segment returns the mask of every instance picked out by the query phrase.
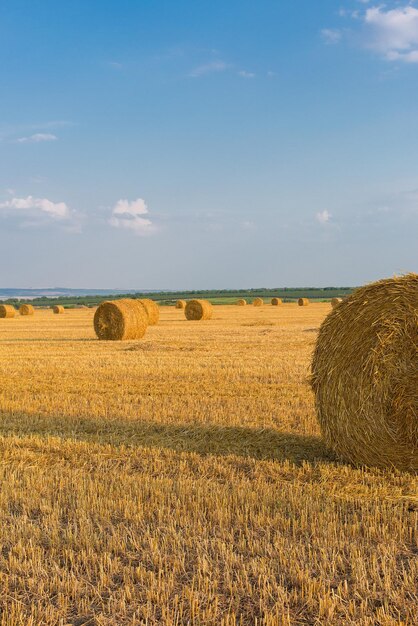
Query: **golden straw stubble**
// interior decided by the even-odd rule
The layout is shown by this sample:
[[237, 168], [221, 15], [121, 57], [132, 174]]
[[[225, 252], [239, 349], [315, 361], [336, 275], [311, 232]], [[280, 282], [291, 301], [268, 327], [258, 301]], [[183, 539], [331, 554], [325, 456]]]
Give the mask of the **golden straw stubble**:
[[11, 305], [4, 304], [0, 305], [0, 318], [12, 318], [15, 316], [16, 312], [15, 308]]
[[212, 305], [209, 301], [205, 300], [191, 300], [187, 302], [185, 310], [185, 316], [187, 320], [207, 320], [211, 319], [213, 313], [213, 309]]
[[310, 302], [308, 298], [299, 298], [298, 301], [298, 305], [301, 306], [308, 306]]
[[25, 316], [29, 316], [34, 315], [35, 311], [34, 307], [30, 304], [23, 304], [19, 307], [19, 311], [20, 315]]
[[101, 340], [120, 340], [139, 339], [144, 336], [148, 325], [148, 317], [144, 307], [138, 300], [130, 299], [122, 299], [113, 301], [106, 301], [100, 304], [95, 313], [94, 318], [94, 327], [97, 337]]
[[323, 435], [328, 445], [343, 459], [360, 466], [394, 467], [403, 470], [418, 471], [418, 274], [410, 274], [406, 276], [382, 280], [359, 289], [330, 312], [320, 329], [312, 364], [312, 386], [315, 393], [317, 414]]
[[271, 300], [271, 305], [275, 306], [279, 306], [283, 304], [282, 299], [277, 297], [273, 297]]
[[186, 300], [179, 299], [181, 300], [177, 300], [176, 303], [175, 307], [178, 309], [184, 309], [187, 303]]
[[253, 305], [257, 307], [263, 306], [264, 304], [264, 302], [262, 298], [255, 298], [253, 302]]
[[143, 306], [148, 317], [148, 325], [154, 325], [158, 324], [160, 312], [158, 304], [154, 301], [150, 299], [140, 299], [135, 301], [139, 302]]

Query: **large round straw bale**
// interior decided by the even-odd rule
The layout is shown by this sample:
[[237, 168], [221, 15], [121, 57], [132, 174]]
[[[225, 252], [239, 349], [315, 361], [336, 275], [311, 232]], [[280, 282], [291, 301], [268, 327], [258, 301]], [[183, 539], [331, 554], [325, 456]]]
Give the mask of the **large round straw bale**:
[[4, 304], [0, 305], [0, 318], [13, 318], [15, 315], [16, 311], [14, 307], [11, 305]]
[[263, 306], [264, 302], [262, 298], [255, 298], [253, 302], [253, 305], [257, 307]]
[[237, 301], [237, 305], [240, 306], [245, 306], [247, 305], [247, 301], [244, 299], [240, 299]]
[[418, 471], [418, 273], [405, 276], [383, 280], [360, 288], [330, 312], [320, 329], [312, 364], [312, 384], [316, 397], [316, 406], [319, 422], [326, 442], [343, 459], [358, 465], [370, 465]]
[[102, 340], [118, 340], [139, 339], [143, 337], [146, 331], [148, 324], [148, 317], [145, 308], [139, 300], [129, 299], [118, 299], [120, 300], [102, 302], [97, 309], [94, 316], [94, 327], [97, 337]]
[[277, 297], [273, 297], [271, 300], [271, 305], [275, 306], [279, 306], [283, 304], [282, 299]]
[[183, 309], [185, 308], [187, 303], [186, 300], [177, 300], [176, 303], [175, 307], [178, 309]]
[[55, 305], [52, 307], [54, 315], [55, 314], [63, 314], [65, 310], [63, 306], [61, 305]]
[[298, 305], [301, 306], [308, 306], [309, 304], [309, 299], [307, 298], [299, 298], [298, 301]]
[[338, 297], [335, 297], [331, 299], [331, 304], [333, 308], [334, 308], [343, 301], [343, 299]]
[[34, 307], [30, 304], [23, 304], [19, 307], [19, 311], [20, 315], [25, 316], [29, 316], [34, 315], [35, 311]]
[[138, 301], [144, 308], [148, 317], [148, 325], [156, 325], [158, 322], [160, 313], [158, 304], [154, 301], [150, 299], [139, 299]]
[[185, 310], [185, 315], [187, 320], [207, 320], [211, 319], [213, 311], [212, 305], [209, 301], [205, 300], [191, 300], [187, 302]]

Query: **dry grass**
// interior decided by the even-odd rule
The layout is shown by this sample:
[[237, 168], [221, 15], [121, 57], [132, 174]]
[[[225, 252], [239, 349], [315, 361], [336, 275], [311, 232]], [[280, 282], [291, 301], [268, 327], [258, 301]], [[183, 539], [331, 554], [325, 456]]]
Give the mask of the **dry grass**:
[[58, 317], [41, 310], [33, 317], [0, 321], [1, 428], [0, 447], [0, 626], [115, 625], [280, 626], [284, 625], [353, 626], [413, 626], [416, 603], [416, 572], [417, 483], [413, 475], [387, 470], [360, 470], [333, 460], [320, 439], [307, 377], [317, 329], [329, 310], [329, 304], [313, 304], [303, 311], [295, 304], [283, 304], [279, 321], [274, 307], [216, 307], [216, 317], [203, 324], [190, 324], [172, 307], [161, 307], [161, 324], [148, 329], [145, 341], [103, 342], [95, 340], [92, 310], [75, 310]]

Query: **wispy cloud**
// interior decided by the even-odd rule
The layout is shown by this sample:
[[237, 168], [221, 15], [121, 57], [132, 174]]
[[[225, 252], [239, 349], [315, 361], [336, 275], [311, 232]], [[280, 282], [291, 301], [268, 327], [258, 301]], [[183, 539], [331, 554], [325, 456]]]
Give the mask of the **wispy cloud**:
[[208, 74], [215, 73], [224, 72], [231, 66], [225, 62], [221, 60], [215, 60], [198, 66], [191, 71], [189, 75], [190, 77], [197, 78]]
[[326, 44], [330, 45], [339, 43], [341, 41], [342, 35], [341, 31], [337, 29], [335, 29], [325, 28], [321, 30], [321, 35]]
[[240, 77], [250, 79], [255, 77], [257, 75], [254, 73], [249, 71], [243, 70], [242, 70], [238, 72], [238, 74]]
[[29, 136], [17, 138], [16, 141], [18, 143], [36, 143], [56, 141], [58, 139], [56, 135], [49, 133], [36, 133]]
[[28, 196], [25, 198], [11, 198], [4, 202], [0, 202], [0, 211], [4, 214], [21, 214], [34, 216], [39, 215], [46, 216], [55, 220], [66, 220], [71, 218], [71, 212], [65, 202], [53, 202], [47, 198], [35, 198], [32, 196]]
[[325, 224], [329, 222], [332, 216], [331, 215], [328, 211], [329, 210], [324, 210], [316, 213], [315, 218], [320, 224]]
[[108, 219], [110, 225], [116, 228], [122, 228], [131, 230], [136, 234], [141, 236], [152, 234], [156, 229], [153, 223], [149, 218], [143, 217], [144, 215], [148, 215], [149, 211], [145, 201], [141, 198], [131, 201], [124, 199], [119, 200], [114, 206], [112, 210], [112, 214], [109, 220]]

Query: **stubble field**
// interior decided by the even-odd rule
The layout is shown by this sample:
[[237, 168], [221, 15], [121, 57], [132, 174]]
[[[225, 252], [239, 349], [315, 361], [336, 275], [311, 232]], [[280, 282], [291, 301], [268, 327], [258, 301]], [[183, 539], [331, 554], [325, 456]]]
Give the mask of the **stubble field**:
[[330, 310], [330, 304], [313, 304], [305, 309], [289, 303], [281, 307], [215, 307], [212, 321], [186, 322], [183, 311], [162, 306], [160, 325], [149, 328], [143, 341], [98, 342], [93, 334], [93, 310], [74, 310], [55, 316], [49, 311], [38, 311], [34, 317], [0, 321], [0, 626], [162, 625], [237, 626], [333, 625], [386, 626], [415, 624], [417, 572], [417, 479], [409, 474], [352, 467], [336, 461], [321, 442], [308, 380], [310, 359], [319, 325]]

